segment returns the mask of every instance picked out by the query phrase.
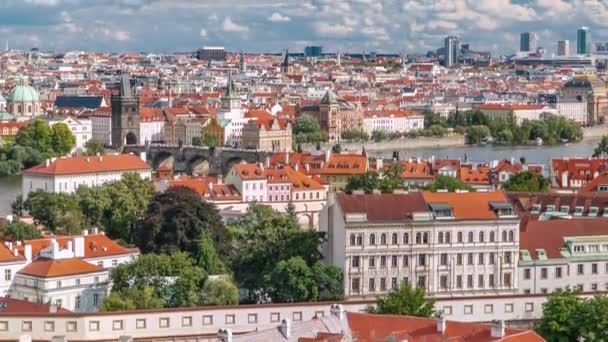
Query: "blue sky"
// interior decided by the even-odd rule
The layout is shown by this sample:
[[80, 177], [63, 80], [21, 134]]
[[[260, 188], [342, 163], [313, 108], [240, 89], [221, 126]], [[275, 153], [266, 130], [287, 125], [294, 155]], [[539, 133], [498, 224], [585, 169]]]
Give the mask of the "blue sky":
[[75, 50], [89, 50], [109, 52], [136, 51], [191, 51], [202, 45], [220, 45], [234, 51], [275, 52], [288, 48], [292, 51], [302, 51], [305, 45], [322, 45], [326, 51], [340, 51], [422, 52], [439, 47], [447, 34], [458, 34], [475, 49], [491, 51], [495, 53], [512, 53], [518, 48], [519, 32], [530, 30], [537, 32], [542, 46], [553, 53], [558, 39], [570, 39], [573, 47], [578, 26], [590, 26], [593, 41], [608, 41], [608, 1], [598, 0], [368, 0], [75, 0], [0, 0], [0, 47], [7, 38], [11, 48], [26, 49], [36, 47], [58, 51]]

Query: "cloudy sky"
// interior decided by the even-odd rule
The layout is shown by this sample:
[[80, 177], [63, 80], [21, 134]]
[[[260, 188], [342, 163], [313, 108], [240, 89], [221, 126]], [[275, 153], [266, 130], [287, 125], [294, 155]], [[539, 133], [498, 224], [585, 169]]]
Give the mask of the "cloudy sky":
[[342, 0], [0, 0], [0, 47], [7, 39], [11, 48], [26, 49], [37, 47], [47, 50], [61, 51], [78, 49], [110, 52], [133, 51], [191, 51], [202, 45], [221, 45], [232, 51], [275, 52], [288, 48], [292, 51], [301, 51], [305, 45], [322, 45], [326, 51], [336, 51], [422, 52], [439, 47], [447, 34], [458, 34], [475, 49], [491, 51], [495, 53], [512, 53], [517, 49], [520, 31], [536, 31], [542, 44], [549, 52], [556, 50], [556, 40], [569, 39], [574, 43], [578, 26], [591, 27], [593, 41], [608, 41], [608, 0]]

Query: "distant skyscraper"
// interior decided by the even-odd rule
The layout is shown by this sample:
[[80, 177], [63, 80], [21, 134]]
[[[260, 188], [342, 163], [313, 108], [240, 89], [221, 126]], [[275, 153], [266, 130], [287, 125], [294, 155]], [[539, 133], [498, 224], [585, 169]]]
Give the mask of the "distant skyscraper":
[[321, 57], [322, 55], [322, 46], [306, 46], [304, 52], [306, 57]]
[[536, 50], [537, 46], [537, 38], [535, 33], [533, 32], [524, 32], [520, 34], [520, 51], [523, 52], [533, 52]]
[[568, 56], [570, 53], [570, 49], [569, 40], [561, 40], [557, 42], [557, 55], [560, 56]]
[[444, 62], [445, 66], [452, 66], [457, 64], [460, 51], [460, 42], [457, 36], [449, 36], [445, 38], [444, 43], [445, 57]]
[[591, 44], [591, 35], [588, 27], [581, 27], [577, 32], [577, 54], [588, 54], [592, 51], [590, 51]]

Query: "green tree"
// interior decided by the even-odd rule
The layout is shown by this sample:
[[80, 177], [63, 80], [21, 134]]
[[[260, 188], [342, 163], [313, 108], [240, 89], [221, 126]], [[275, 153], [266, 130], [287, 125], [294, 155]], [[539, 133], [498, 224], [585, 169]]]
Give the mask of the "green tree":
[[292, 203], [294, 202], [289, 201], [286, 208], [286, 213], [293, 221], [298, 222], [298, 219], [296, 209], [294, 204]]
[[156, 295], [153, 288], [149, 286], [142, 287], [132, 287], [119, 291], [112, 291], [108, 297], [104, 298], [99, 309], [102, 312], [135, 310], [141, 310], [146, 309], [146, 310], [163, 308], [165, 305], [164, 301]]
[[576, 317], [579, 323], [580, 335], [587, 341], [608, 341], [608, 296], [604, 295], [597, 295], [592, 298], [585, 300], [583, 305], [580, 308], [580, 310]]
[[129, 263], [119, 265], [111, 271], [112, 291], [124, 291], [132, 287], [139, 288], [151, 287], [155, 296], [161, 299], [166, 307], [192, 306], [199, 303], [200, 289], [205, 279], [205, 272], [196, 265], [195, 261], [186, 253], [179, 252], [168, 255], [164, 254], [144, 254]]
[[202, 290], [200, 304], [207, 305], [234, 305], [238, 304], [239, 298], [239, 293], [237, 287], [230, 281], [221, 277], [216, 279], [207, 279]]
[[371, 139], [376, 142], [379, 142], [387, 139], [388, 138], [387, 134], [383, 131], [374, 130], [371, 135]]
[[430, 317], [434, 312], [435, 298], [427, 297], [423, 288], [417, 287], [412, 287], [406, 283], [402, 283], [385, 295], [378, 298], [375, 308], [370, 309], [371, 313], [402, 315], [424, 317]]
[[496, 144], [509, 145], [513, 143], [515, 138], [511, 130], [507, 128], [500, 130], [496, 135], [495, 140]]
[[483, 125], [475, 125], [467, 127], [466, 136], [469, 143], [474, 144], [478, 143], [484, 139], [490, 136], [491, 133], [489, 128], [487, 126]]
[[6, 222], [0, 227], [0, 231], [4, 231], [4, 239], [9, 238], [14, 241], [18, 241], [36, 239], [41, 237], [40, 231], [33, 225], [25, 223], [21, 221], [14, 221], [12, 222]]
[[38, 118], [33, 122], [19, 130], [15, 138], [15, 144], [27, 147], [31, 147], [42, 153], [55, 153], [52, 144], [52, 133], [51, 129], [46, 121], [40, 118]]
[[224, 263], [218, 254], [213, 240], [208, 232], [202, 232], [200, 240], [198, 243], [197, 258], [199, 267], [201, 267], [207, 274], [214, 275], [222, 274], [226, 272], [226, 268]]
[[447, 189], [448, 192], [454, 192], [457, 190], [462, 190], [475, 191], [472, 187], [453, 177], [448, 176], [444, 175], [438, 175], [433, 182], [426, 185], [425, 189], [433, 192], [437, 192], [438, 190], [442, 190]]
[[371, 193], [375, 189], [379, 189], [380, 181], [378, 173], [371, 171], [366, 172], [366, 173], [349, 177], [347, 183], [345, 187], [345, 192], [350, 194], [354, 191], [358, 190], [362, 190], [366, 193]]
[[95, 140], [91, 139], [86, 142], [84, 146], [86, 155], [90, 156], [101, 155], [105, 154], [105, 149], [103, 145]]
[[88, 225], [93, 226], [102, 226], [105, 222], [105, 217], [106, 213], [112, 206], [113, 199], [110, 196], [108, 192], [108, 186], [100, 186], [96, 187], [80, 186], [74, 194], [75, 198], [85, 217]]
[[53, 232], [70, 235], [80, 233], [85, 225], [85, 220], [78, 204], [73, 196], [63, 193], [50, 193], [40, 190], [29, 194], [28, 198], [24, 203], [23, 208], [28, 211], [37, 222], [47, 227]]
[[135, 304], [132, 299], [123, 295], [122, 292], [114, 291], [107, 296], [103, 299], [99, 311], [103, 312], [124, 311], [135, 310], [136, 308]]
[[202, 146], [215, 147], [219, 146], [220, 144], [217, 139], [216, 136], [209, 134], [205, 134], [203, 137], [201, 142]]
[[322, 131], [320, 124], [318, 119], [310, 114], [305, 113], [297, 117], [293, 127], [293, 134], [295, 138], [295, 143], [308, 143], [323, 142], [328, 140], [327, 133]]
[[370, 137], [369, 136], [364, 130], [360, 129], [353, 129], [351, 130], [347, 130], [342, 132], [341, 134], [341, 138], [348, 141], [368, 141]]
[[337, 266], [325, 264], [319, 261], [313, 265], [311, 269], [314, 276], [319, 295], [319, 300], [343, 300], [344, 295], [342, 282], [343, 280], [342, 271]]
[[425, 111], [424, 113], [423, 111], [424, 119], [424, 127], [428, 128], [434, 125], [439, 125], [445, 127], [447, 126], [447, 123], [445, 119], [441, 117], [440, 113], [436, 113], [431, 111]]
[[272, 286], [270, 289], [270, 296], [274, 302], [303, 302], [317, 300], [319, 295], [313, 272], [302, 257], [297, 256], [286, 260], [279, 261], [276, 266], [272, 271], [270, 275], [270, 279]]
[[332, 152], [338, 154], [340, 154], [342, 151], [342, 146], [340, 144], [336, 144], [332, 146]]
[[15, 202], [14, 200], [11, 204], [11, 211], [13, 215], [18, 216], [22, 216], [25, 209], [24, 208], [24, 203], [22, 194], [18, 194], [16, 197]]
[[192, 189], [185, 187], [173, 187], [166, 191], [155, 195], [150, 202], [144, 218], [136, 225], [135, 236], [135, 244], [144, 252], [170, 253], [178, 251], [187, 251], [193, 256], [197, 255], [198, 243], [202, 233], [207, 233], [213, 240], [216, 246], [227, 242], [227, 231], [215, 205], [205, 201]]
[[604, 135], [601, 139], [597, 146], [596, 146], [594, 150], [593, 157], [600, 157], [604, 158], [604, 157], [608, 156], [608, 135]]
[[64, 123], [56, 123], [51, 128], [51, 143], [52, 149], [56, 155], [65, 155], [70, 153], [74, 147], [76, 143], [76, 139], [70, 130], [68, 126]]
[[512, 191], [535, 192], [547, 192], [549, 189], [549, 181], [541, 175], [534, 174], [528, 171], [523, 171], [516, 174], [512, 175], [509, 179], [502, 187], [506, 190]]
[[203, 144], [203, 142], [202, 137], [193, 137], [191, 143], [194, 146], [202, 146]]
[[550, 295], [549, 299], [543, 306], [543, 311], [542, 320], [536, 325], [535, 330], [549, 342], [561, 342], [576, 341], [580, 334], [580, 328], [582, 321], [578, 315], [582, 310], [584, 303], [577, 293], [569, 291], [560, 291]]
[[445, 135], [447, 132], [445, 126], [437, 124], [429, 126], [426, 130], [431, 136], [441, 137]]

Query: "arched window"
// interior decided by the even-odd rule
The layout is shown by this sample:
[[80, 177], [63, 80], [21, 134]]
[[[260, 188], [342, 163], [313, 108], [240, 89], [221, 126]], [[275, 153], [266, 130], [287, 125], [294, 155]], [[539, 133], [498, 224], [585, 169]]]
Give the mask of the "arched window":
[[357, 244], [358, 246], [362, 245], [363, 237], [361, 234], [357, 236]]
[[462, 243], [463, 241], [463, 234], [462, 232], [458, 232], [457, 237], [457, 241], [458, 243]]
[[356, 235], [352, 234], [350, 236], [350, 245], [353, 246], [355, 245], [355, 236]]
[[468, 235], [468, 242], [471, 243], [474, 241], [474, 236], [473, 232], [469, 232]]
[[383, 233], [381, 235], [381, 245], [385, 245], [387, 244], [386, 235], [387, 234]]
[[375, 245], [376, 243], [375, 234], [371, 234], [369, 238], [369, 244], [371, 245]]
[[429, 242], [429, 236], [427, 232], [424, 232], [423, 235], [423, 242], [424, 244], [428, 244]]
[[421, 244], [421, 233], [416, 233], [416, 244]]
[[20, 105], [17, 106], [17, 111], [18, 113], [22, 113], [22, 106]]
[[408, 233], [404, 233], [403, 236], [403, 244], [409, 244], [409, 235]]
[[502, 233], [502, 240], [503, 242], [507, 241], [507, 233], [508, 232], [504, 231]]
[[397, 233], [393, 233], [392, 236], [392, 244], [394, 245], [398, 244], [398, 237]]
[[32, 106], [30, 105], [28, 105], [28, 109], [27, 112], [30, 113], [32, 112]]
[[490, 242], [495, 242], [495, 235], [494, 231], [491, 231], [490, 234], [489, 238]]
[[485, 236], [484, 237], [484, 232], [482, 231], [480, 232], [479, 233], [479, 242], [484, 242]]
[[514, 233], [513, 231], [509, 231], [508, 235], [509, 237], [509, 241], [512, 242], [514, 241]]
[[451, 243], [451, 234], [450, 232], [446, 232], [445, 235], [445, 243], [449, 243], [447, 244]]
[[443, 232], [439, 232], [438, 235], [438, 243], [442, 244], [443, 242], [444, 244], [444, 236]]

